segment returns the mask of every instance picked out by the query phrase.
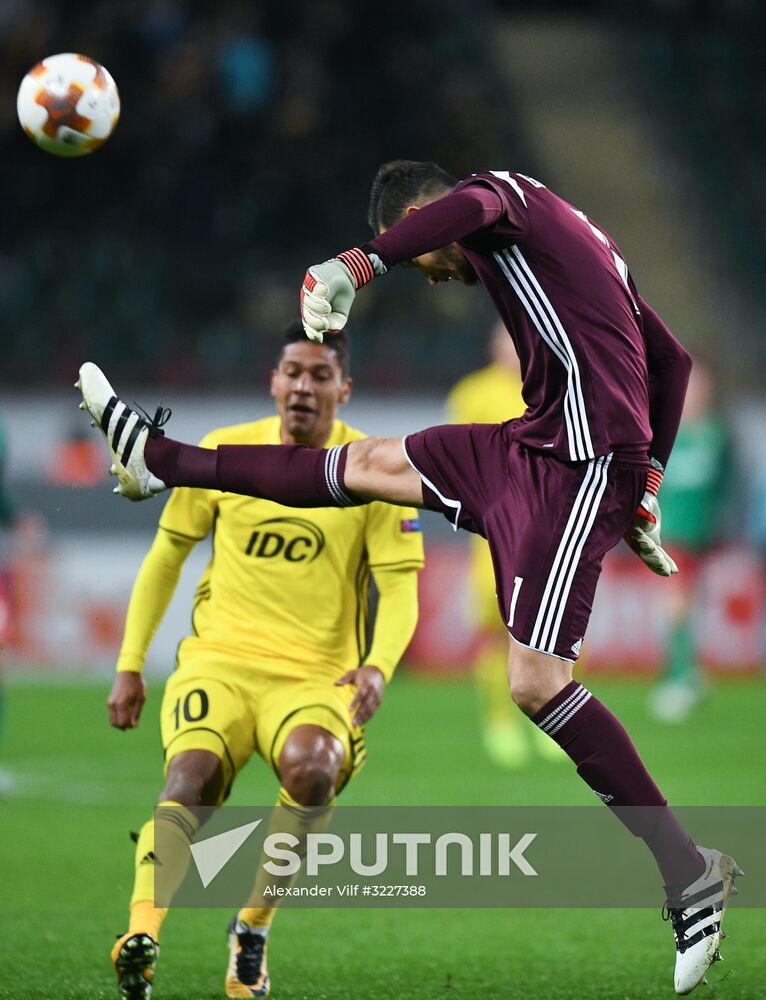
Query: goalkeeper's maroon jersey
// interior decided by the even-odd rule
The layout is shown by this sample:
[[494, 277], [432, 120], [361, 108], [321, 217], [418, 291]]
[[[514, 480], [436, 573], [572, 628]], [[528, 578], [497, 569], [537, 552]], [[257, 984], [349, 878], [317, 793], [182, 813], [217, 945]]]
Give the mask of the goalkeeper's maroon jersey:
[[[613, 452], [627, 456], [645, 457], [653, 436], [650, 420], [647, 350], [640, 302], [619, 249], [605, 232], [591, 223], [586, 216], [534, 179], [518, 173], [492, 172], [476, 174], [458, 183], [452, 195], [427, 207], [448, 206], [460, 192], [470, 192], [475, 222], [469, 235], [457, 239], [458, 245], [493, 300], [512, 337], [520, 359], [526, 413], [513, 426], [513, 439], [567, 460], [580, 461]], [[382, 255], [385, 264], [400, 262], [406, 225], [412, 238], [417, 215], [426, 223], [426, 208], [366, 245]]]

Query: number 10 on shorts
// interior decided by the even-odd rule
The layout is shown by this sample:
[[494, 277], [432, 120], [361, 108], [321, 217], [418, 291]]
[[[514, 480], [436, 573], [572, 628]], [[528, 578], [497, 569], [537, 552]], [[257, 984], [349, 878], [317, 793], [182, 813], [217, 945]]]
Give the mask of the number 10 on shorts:
[[209, 708], [208, 696], [203, 689], [197, 688], [189, 692], [183, 700], [177, 699], [172, 713], [175, 720], [175, 729], [179, 728], [182, 716], [185, 721], [189, 723], [201, 721], [207, 715]]

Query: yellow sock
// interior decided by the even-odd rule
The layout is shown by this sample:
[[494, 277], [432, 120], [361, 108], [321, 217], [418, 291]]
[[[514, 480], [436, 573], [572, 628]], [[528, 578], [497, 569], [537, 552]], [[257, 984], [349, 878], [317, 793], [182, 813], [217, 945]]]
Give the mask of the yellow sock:
[[128, 935], [141, 934], [149, 934], [155, 942], [159, 941], [160, 929], [167, 912], [167, 908], [156, 908], [151, 900], [139, 900], [131, 905], [128, 931]]
[[[305, 835], [310, 832], [320, 832], [326, 828], [329, 822], [335, 802], [335, 797], [325, 807], [305, 807], [296, 802], [284, 788], [280, 788], [277, 804], [279, 808], [272, 814], [268, 834], [275, 832], [288, 832], [298, 837], [305, 846]], [[251, 927], [266, 930], [270, 927], [276, 912], [276, 907], [251, 906], [240, 909], [238, 916], [239, 921]], [[285, 877], [271, 876], [260, 867], [253, 895], [258, 899], [262, 899], [267, 885], [290, 885], [294, 879], [288, 881]], [[302, 856], [303, 846], [296, 848]]]
[[[147, 933], [158, 942], [160, 928], [167, 912], [167, 906], [155, 906], [155, 867], [157, 860], [154, 852], [155, 842], [155, 822], [153, 818], [142, 826], [136, 846], [134, 888], [130, 903], [129, 933]], [[165, 800], [160, 806], [170, 806], [165, 817], [159, 812], [157, 822], [163, 824], [162, 836], [163, 842], [177, 844], [178, 849], [171, 851], [163, 863], [163, 886], [177, 888], [185, 875], [189, 860], [188, 846], [198, 826], [198, 820], [191, 811], [179, 803]], [[167, 891], [161, 902], [169, 902], [173, 891]]]

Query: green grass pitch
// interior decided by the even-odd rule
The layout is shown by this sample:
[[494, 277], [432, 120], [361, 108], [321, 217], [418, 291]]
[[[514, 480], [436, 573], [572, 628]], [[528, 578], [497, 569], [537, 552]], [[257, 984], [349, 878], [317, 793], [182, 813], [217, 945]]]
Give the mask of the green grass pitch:
[[[157, 717], [160, 690], [153, 688], [141, 729], [127, 734], [108, 729], [104, 708], [108, 684], [11, 684], [6, 691], [7, 722], [0, 750], [0, 764], [16, 777], [17, 790], [0, 803], [0, 916], [2, 924], [1, 1000], [71, 1000], [117, 996], [107, 953], [116, 933], [125, 929], [134, 851], [127, 834], [147, 819], [162, 780]], [[541, 1000], [658, 1000], [672, 997], [673, 948], [669, 926], [662, 923], [658, 911], [476, 910], [304, 910], [279, 913], [270, 940], [270, 969], [275, 1000], [360, 1000], [496, 997]], [[342, 797], [345, 804], [591, 804], [592, 797], [567, 764], [539, 762], [515, 775], [486, 764], [479, 747], [475, 694], [467, 683], [421, 681], [401, 675], [388, 693], [380, 716], [368, 728], [369, 760], [361, 775]], [[766, 684], [717, 684], [693, 721], [676, 728], [649, 721], [644, 684], [611, 682], [591, 685], [624, 721], [666, 795], [677, 804], [765, 804]], [[165, 924], [155, 990], [156, 1000], [209, 1000], [223, 996], [226, 911], [171, 912]], [[727, 916], [726, 961], [712, 969], [709, 988], [699, 988], [700, 999], [757, 1000], [766, 996], [766, 941], [764, 911], [733, 909]], [[277, 785], [260, 761], [253, 761], [241, 775], [231, 802], [271, 804]]]

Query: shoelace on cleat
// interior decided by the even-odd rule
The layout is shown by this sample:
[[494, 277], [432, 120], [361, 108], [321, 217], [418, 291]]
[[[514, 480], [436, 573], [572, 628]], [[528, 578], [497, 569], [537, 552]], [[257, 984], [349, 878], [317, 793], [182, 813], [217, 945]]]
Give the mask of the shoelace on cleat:
[[150, 437], [164, 436], [164, 432], [161, 428], [168, 422], [172, 414], [171, 408], [163, 408], [161, 404], [157, 406], [154, 416], [150, 417], [148, 412], [142, 407], [134, 401], [133, 405], [135, 409], [141, 416], [147, 426]]
[[662, 920], [666, 922], [670, 920], [676, 941], [677, 950], [682, 953], [686, 950], [683, 911], [681, 908], [669, 907], [663, 904], [662, 913]]
[[719, 908], [711, 906], [700, 910], [696, 910], [692, 915], [686, 917], [684, 908], [670, 907], [665, 904], [662, 910], [662, 918], [666, 923], [670, 919], [676, 942], [677, 951], [681, 954], [700, 941], [716, 932], [720, 926], [720, 921], [707, 924], [704, 928], [687, 938], [686, 934], [688, 930], [710, 916], [720, 912]]
[[265, 940], [262, 935], [246, 932], [237, 934], [240, 950], [236, 957], [237, 976], [240, 981], [247, 985], [254, 985], [261, 973], [264, 952]]

